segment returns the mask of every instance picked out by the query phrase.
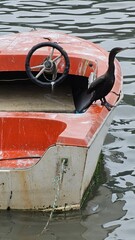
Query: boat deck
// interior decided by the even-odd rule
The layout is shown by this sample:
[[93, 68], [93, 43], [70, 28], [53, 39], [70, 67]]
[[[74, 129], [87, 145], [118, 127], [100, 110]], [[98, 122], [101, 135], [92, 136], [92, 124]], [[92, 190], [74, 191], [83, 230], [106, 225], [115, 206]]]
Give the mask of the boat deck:
[[39, 87], [30, 81], [28, 80], [21, 80], [17, 81], [0, 81], [0, 111], [31, 111], [38, 112], [42, 111], [49, 112], [73, 112], [74, 110], [74, 106], [71, 89], [69, 85], [66, 83], [61, 84], [61, 85], [56, 87], [53, 91], [49, 88], [43, 88]]

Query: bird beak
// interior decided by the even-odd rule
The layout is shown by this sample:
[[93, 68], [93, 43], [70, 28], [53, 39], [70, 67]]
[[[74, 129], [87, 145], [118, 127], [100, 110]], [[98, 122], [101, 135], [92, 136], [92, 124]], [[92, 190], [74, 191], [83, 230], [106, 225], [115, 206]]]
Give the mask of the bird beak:
[[120, 48], [118, 51], [118, 53], [122, 52], [122, 51], [130, 49], [127, 47], [125, 48]]
[[127, 46], [126, 48], [122, 48], [121, 51], [128, 50], [129, 48]]

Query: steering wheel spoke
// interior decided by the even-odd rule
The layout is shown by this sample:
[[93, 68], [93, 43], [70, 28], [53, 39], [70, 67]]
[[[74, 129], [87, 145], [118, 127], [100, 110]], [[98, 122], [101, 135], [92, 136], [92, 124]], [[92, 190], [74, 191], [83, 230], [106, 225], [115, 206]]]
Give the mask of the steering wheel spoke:
[[53, 60], [54, 64], [55, 63], [62, 57], [62, 54], [58, 56], [54, 59]]
[[49, 58], [51, 60], [52, 60], [54, 52], [54, 46], [51, 50], [51, 52]]
[[[67, 76], [69, 71], [70, 65], [69, 58], [67, 54], [63, 49], [62, 47], [55, 43], [51, 42], [45, 42], [36, 45], [29, 51], [27, 56], [26, 59], [25, 66], [28, 77], [35, 83], [40, 86], [45, 87], [49, 85], [52, 86], [52, 82], [54, 86], [62, 82]], [[47, 52], [48, 54], [48, 47], [50, 47], [51, 48], [49, 56], [43, 55]], [[41, 61], [40, 63], [37, 61]]]
[[31, 67], [32, 71], [34, 69], [44, 68], [44, 65], [42, 63], [41, 65], [33, 66]]
[[38, 73], [36, 76], [36, 78], [40, 77], [44, 72], [45, 71], [45, 67], [43, 67]]

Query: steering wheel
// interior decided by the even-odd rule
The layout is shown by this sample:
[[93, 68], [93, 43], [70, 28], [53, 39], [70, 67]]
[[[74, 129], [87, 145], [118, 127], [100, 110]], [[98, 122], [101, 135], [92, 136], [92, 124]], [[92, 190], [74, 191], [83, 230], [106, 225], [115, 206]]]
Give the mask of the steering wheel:
[[[26, 56], [25, 66], [26, 72], [28, 76], [33, 82], [42, 87], [51, 86], [61, 83], [67, 76], [69, 71], [70, 65], [69, 57], [62, 47], [57, 44], [53, 42], [44, 42], [36, 45], [29, 51], [27, 57]], [[49, 51], [49, 55], [45, 57], [43, 52], [48, 53]], [[58, 72], [60, 73], [58, 77]]]

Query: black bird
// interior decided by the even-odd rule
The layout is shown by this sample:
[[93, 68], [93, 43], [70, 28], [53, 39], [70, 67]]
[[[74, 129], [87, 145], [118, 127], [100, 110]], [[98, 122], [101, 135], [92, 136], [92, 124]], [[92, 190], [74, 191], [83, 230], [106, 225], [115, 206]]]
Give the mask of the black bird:
[[115, 66], [114, 61], [116, 54], [128, 48], [124, 48], [116, 47], [111, 50], [109, 54], [108, 64], [108, 68], [105, 74], [101, 76], [96, 79], [90, 84], [89, 88], [82, 92], [82, 93], [75, 104], [76, 110], [76, 112], [84, 112], [94, 101], [99, 100], [100, 100], [102, 105], [106, 106], [106, 108], [110, 111], [113, 106], [106, 101], [105, 96], [110, 92], [113, 87], [115, 80]]

